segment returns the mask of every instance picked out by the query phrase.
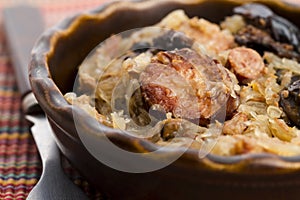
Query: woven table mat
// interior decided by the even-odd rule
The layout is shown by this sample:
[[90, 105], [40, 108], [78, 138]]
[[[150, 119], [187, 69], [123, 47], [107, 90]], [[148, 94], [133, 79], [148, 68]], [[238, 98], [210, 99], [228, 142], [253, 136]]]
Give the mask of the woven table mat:
[[[21, 98], [18, 90], [15, 76], [8, 53], [4, 34], [3, 33], [2, 9], [8, 7], [26, 2], [40, 8], [44, 16], [44, 20], [47, 27], [51, 26], [68, 16], [78, 12], [94, 8], [101, 5], [106, 0], [30, 0], [26, 1], [22, 0], [0, 0], [0, 9], [1, 13], [0, 20], [0, 199], [6, 200], [15, 199], [26, 199], [27, 195], [37, 182], [40, 176], [42, 167], [39, 155], [33, 139], [30, 133], [28, 124], [22, 115], [21, 106]], [[92, 199], [102, 199], [101, 195], [85, 181], [67, 161], [63, 158], [63, 164], [66, 174]]]

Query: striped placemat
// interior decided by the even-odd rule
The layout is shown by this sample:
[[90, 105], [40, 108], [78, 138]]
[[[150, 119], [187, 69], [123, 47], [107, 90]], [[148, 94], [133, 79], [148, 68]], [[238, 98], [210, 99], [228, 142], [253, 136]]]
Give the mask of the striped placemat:
[[[3, 32], [2, 14], [0, 17], [0, 200], [11, 200], [15, 199], [19, 200], [26, 199], [27, 195], [37, 182], [40, 176], [42, 167], [38, 152], [29, 130], [29, 126], [21, 112], [21, 98], [17, 86], [16, 80], [7, 49]], [[67, 16], [80, 11], [94, 8], [100, 5], [106, 0], [30, 0], [26, 1], [22, 0], [0, 0], [0, 12], [5, 7], [11, 6], [25, 2], [39, 7], [44, 15], [45, 22], [48, 27], [53, 25]], [[66, 174], [72, 179], [75, 184], [82, 188], [91, 199], [103, 199], [100, 193], [81, 177], [77, 171], [73, 169], [67, 161], [63, 158], [63, 163]]]

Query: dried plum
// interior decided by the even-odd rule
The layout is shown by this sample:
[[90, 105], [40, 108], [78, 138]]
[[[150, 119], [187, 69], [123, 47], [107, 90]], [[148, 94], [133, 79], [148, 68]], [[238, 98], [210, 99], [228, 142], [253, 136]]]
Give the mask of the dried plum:
[[246, 46], [250, 48], [254, 49], [262, 55], [263, 55], [265, 51], [269, 51], [274, 53], [279, 56], [291, 59], [295, 59], [299, 61], [300, 61], [300, 54], [294, 51], [293, 50], [293, 46], [288, 44], [276, 42], [268, 33], [251, 25], [249, 25], [239, 31], [235, 36], [235, 38], [236, 42], [240, 45]]
[[248, 37], [242, 37], [244, 30], [236, 35], [236, 42], [241, 45], [250, 45], [247, 47], [253, 47], [257, 50], [261, 52], [265, 50], [273, 52], [282, 57], [294, 58], [300, 61], [300, 55], [299, 57], [300, 49], [299, 45], [300, 43], [300, 32], [298, 28], [292, 23], [286, 19], [273, 13], [269, 8], [265, 6], [260, 4], [253, 3], [251, 4], [247, 4], [234, 8], [234, 13], [242, 16], [248, 25], [246, 28], [250, 25], [265, 33], [261, 35], [259, 31], [252, 32], [247, 30]]
[[280, 92], [280, 105], [283, 109], [288, 118], [292, 123], [298, 127], [300, 127], [300, 76], [294, 76], [292, 79], [291, 83], [288, 87], [288, 88]]
[[184, 35], [183, 33], [171, 30], [161, 36], [153, 39], [153, 43], [154, 47], [158, 49], [170, 51], [171, 50], [186, 48], [191, 48], [193, 44], [193, 40]]
[[293, 45], [294, 47], [297, 52], [300, 52], [299, 46], [300, 36], [300, 32], [298, 28], [293, 24], [286, 19], [276, 15], [273, 15], [270, 22], [271, 24], [271, 32], [274, 39], [283, 43], [287, 43]]
[[136, 42], [138, 43], [134, 43], [131, 48], [131, 50], [135, 52], [136, 53], [141, 53], [145, 52], [151, 47], [150, 43], [146, 42]]
[[268, 22], [271, 17], [274, 16], [274, 13], [267, 7], [261, 4], [253, 3], [249, 3], [251, 4], [245, 4], [241, 6], [235, 7], [233, 11], [234, 11], [235, 14], [242, 15], [247, 23], [250, 24], [251, 24], [257, 27], [264, 28], [268, 25]]
[[168, 119], [170, 120], [166, 120], [166, 122], [162, 130], [161, 131], [161, 136], [165, 142], [166, 141], [167, 141], [174, 138], [176, 133], [180, 129], [181, 125], [181, 120], [175, 119], [170, 119], [172, 120]]
[[138, 89], [132, 94], [134, 95], [130, 98], [129, 105], [129, 110], [130, 116], [137, 125], [141, 126], [145, 126], [151, 123], [151, 119], [148, 113], [144, 102], [142, 96], [141, 91], [142, 90]]

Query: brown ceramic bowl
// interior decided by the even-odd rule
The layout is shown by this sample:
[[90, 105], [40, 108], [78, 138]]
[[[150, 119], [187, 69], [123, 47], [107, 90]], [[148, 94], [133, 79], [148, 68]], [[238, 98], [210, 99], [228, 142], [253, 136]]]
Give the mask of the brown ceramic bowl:
[[[111, 168], [94, 158], [84, 146], [79, 138], [77, 130], [83, 130], [92, 140], [99, 141], [103, 138], [97, 136], [98, 133], [103, 133], [112, 141], [119, 146], [137, 152], [145, 152], [153, 150], [156, 146], [148, 142], [122, 134], [118, 131], [100, 125], [83, 111], [68, 104], [62, 95], [72, 90], [78, 67], [90, 51], [100, 42], [104, 40], [112, 34], [139, 27], [155, 24], [169, 12], [179, 8], [184, 9], [189, 16], [195, 16], [204, 17], [215, 22], [222, 20], [224, 16], [231, 14], [233, 7], [247, 1], [227, 0], [198, 0], [182, 1], [174, 0], [156, 1], [144, 0], [146, 1], [122, 2], [115, 2], [104, 5], [89, 12], [82, 13], [68, 18], [44, 33], [33, 49], [33, 54], [30, 69], [30, 79], [33, 91], [41, 106], [47, 115], [54, 131], [57, 143], [62, 152], [87, 180], [97, 187], [104, 194], [112, 199], [264, 199], [299, 199], [300, 193], [300, 156], [294, 157], [281, 157], [268, 154], [262, 154], [226, 157], [216, 156], [210, 154], [203, 159], [199, 159], [195, 151], [186, 151], [179, 159], [162, 169], [146, 173], [131, 173], [119, 171]], [[278, 1], [259, 0], [255, 2], [263, 3], [271, 7], [274, 11], [287, 18], [300, 27], [300, 8], [288, 5]], [[76, 127], [74, 122], [76, 117]]]

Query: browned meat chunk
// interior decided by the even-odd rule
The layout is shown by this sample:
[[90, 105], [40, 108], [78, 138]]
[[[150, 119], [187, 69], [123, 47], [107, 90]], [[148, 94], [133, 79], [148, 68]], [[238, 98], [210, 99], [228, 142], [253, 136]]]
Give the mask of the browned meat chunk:
[[234, 116], [231, 120], [226, 121], [224, 124], [223, 130], [223, 134], [233, 135], [242, 134], [247, 127], [245, 123], [248, 119], [247, 115], [243, 113], [239, 113], [235, 115]]
[[167, 112], [171, 112], [175, 109], [178, 104], [178, 98], [170, 89], [163, 86], [149, 83], [144, 86], [143, 89], [144, 94], [148, 94], [144, 97], [146, 97], [146, 101], [150, 104], [153, 105], [157, 104], [163, 107], [163, 110]]
[[[233, 91], [231, 86], [233, 83], [226, 69], [216, 61], [205, 55], [201, 55], [190, 49], [183, 49], [174, 51], [160, 52], [152, 58], [152, 63], [146, 67], [145, 71], [141, 73], [140, 79], [143, 96], [146, 103], [150, 106], [156, 106], [166, 112], [171, 112], [175, 118], [198, 119], [202, 122], [210, 119], [219, 112], [220, 109], [225, 108], [225, 110], [227, 105], [226, 103]], [[236, 104], [231, 102], [232, 106]], [[226, 109], [230, 111], [235, 109]]]
[[156, 107], [154, 109], [166, 112], [171, 112], [176, 117], [181, 117], [186, 118], [189, 116], [193, 118], [198, 118], [200, 115], [199, 109], [197, 104], [198, 100], [195, 92], [182, 76], [174, 69], [159, 63], [151, 63], [140, 76], [142, 87], [142, 93], [145, 100], [150, 109], [151, 105]]

